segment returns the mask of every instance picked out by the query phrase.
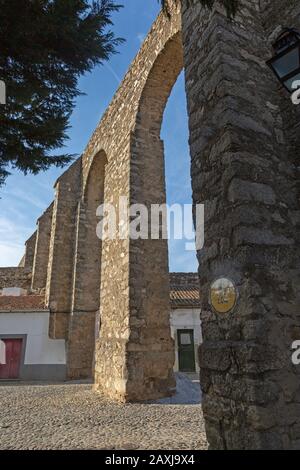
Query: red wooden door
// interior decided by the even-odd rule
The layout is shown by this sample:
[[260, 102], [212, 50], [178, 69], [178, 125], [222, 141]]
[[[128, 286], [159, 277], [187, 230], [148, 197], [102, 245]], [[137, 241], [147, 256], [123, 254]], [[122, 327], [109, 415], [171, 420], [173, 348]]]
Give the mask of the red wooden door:
[[22, 344], [22, 339], [2, 339], [5, 345], [5, 353], [6, 359], [5, 364], [0, 364], [0, 379], [15, 379], [19, 378], [19, 373], [21, 360]]

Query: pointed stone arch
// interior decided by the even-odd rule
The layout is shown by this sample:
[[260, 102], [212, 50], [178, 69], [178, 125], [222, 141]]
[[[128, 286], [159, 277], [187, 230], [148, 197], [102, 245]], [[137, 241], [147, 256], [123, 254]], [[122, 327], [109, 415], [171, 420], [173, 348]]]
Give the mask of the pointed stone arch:
[[163, 118], [163, 114], [169, 97], [173, 87], [179, 75], [183, 68], [183, 58], [182, 35], [181, 31], [178, 31], [168, 39], [159, 55], [157, 57], [145, 81], [143, 89], [138, 103], [138, 107], [134, 129], [134, 133], [144, 130], [148, 132], [153, 136], [159, 138]]
[[[174, 345], [170, 335], [169, 314], [169, 280], [167, 240], [126, 240], [103, 241], [100, 315], [101, 319], [101, 330], [96, 349], [95, 370], [95, 387], [114, 398], [124, 401], [143, 400], [170, 395], [175, 386], [173, 373]], [[114, 139], [109, 146], [112, 151], [108, 166], [108, 185], [107, 200], [117, 207], [120, 196], [126, 197], [128, 204], [141, 203], [149, 207], [153, 204], [166, 203], [163, 142], [159, 138], [164, 109], [172, 89], [183, 66], [180, 11], [176, 6], [170, 21], [163, 15], [159, 16], [134, 62], [101, 124], [94, 142], [100, 140], [101, 130], [107, 136], [105, 124], [107, 115], [114, 112], [113, 107], [120, 100], [118, 115], [123, 115], [122, 126], [118, 135], [118, 117], [115, 121]], [[126, 83], [127, 99], [122, 95]]]

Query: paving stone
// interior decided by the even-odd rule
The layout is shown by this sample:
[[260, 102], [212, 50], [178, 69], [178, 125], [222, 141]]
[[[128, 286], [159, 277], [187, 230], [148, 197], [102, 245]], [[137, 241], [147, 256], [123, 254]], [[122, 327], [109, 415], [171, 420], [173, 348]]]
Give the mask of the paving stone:
[[91, 384], [79, 384], [68, 383], [60, 385], [45, 384], [23, 385], [0, 385], [0, 449], [162, 449], [207, 449], [207, 444], [201, 405], [197, 404], [186, 405], [150, 404], [119, 404], [93, 392]]

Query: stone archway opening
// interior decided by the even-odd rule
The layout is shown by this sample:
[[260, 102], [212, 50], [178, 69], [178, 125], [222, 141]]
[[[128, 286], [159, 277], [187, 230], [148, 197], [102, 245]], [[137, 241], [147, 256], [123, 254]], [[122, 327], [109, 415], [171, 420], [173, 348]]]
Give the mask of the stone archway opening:
[[[139, 257], [130, 262], [130, 286], [134, 295], [130, 297], [130, 329], [135, 348], [128, 357], [127, 367], [128, 373], [127, 391], [131, 399], [155, 399], [172, 395], [176, 386], [173, 369], [175, 357], [174, 343], [170, 333], [170, 295], [168, 249], [168, 241], [160, 234], [158, 239], [153, 239], [149, 232], [148, 240], [130, 240], [129, 253], [139, 252]], [[163, 49], [156, 59], [146, 81], [139, 103], [135, 128], [132, 139], [130, 161], [132, 176], [130, 204], [143, 204], [151, 215], [153, 207], [166, 204], [165, 162], [164, 155], [164, 143], [161, 139], [161, 131], [164, 111], [174, 85], [183, 67], [183, 58], [181, 33], [178, 32], [168, 40]], [[138, 317], [139, 323], [135, 322]]]
[[[101, 390], [113, 397], [123, 401], [145, 401], [172, 395], [175, 387], [174, 366], [174, 343], [170, 334], [170, 296], [168, 250], [168, 239], [149, 239], [132, 239], [122, 242], [105, 242], [105, 259], [113, 258], [116, 266], [120, 265], [118, 271], [123, 273], [124, 282], [110, 286], [111, 297], [108, 297], [108, 280], [111, 264], [103, 263], [103, 268], [106, 272], [106, 284], [101, 284], [101, 291], [107, 293], [101, 297], [101, 329], [96, 351], [95, 388]], [[123, 187], [116, 187], [117, 172], [114, 176], [114, 189], [112, 200], [124, 195], [128, 197], [129, 205], [141, 204], [148, 209], [150, 215], [152, 206], [166, 203], [164, 156], [164, 146], [160, 136], [164, 110], [173, 87], [183, 67], [183, 60], [181, 32], [177, 29], [161, 47], [161, 52], [156, 53], [137, 101], [137, 108], [130, 136], [129, 147], [121, 150], [129, 173]], [[122, 179], [127, 175], [123, 170]], [[123, 263], [120, 258], [122, 251]], [[123, 296], [119, 292], [122, 288]]]
[[161, 132], [161, 138], [164, 142], [164, 152], [167, 208], [169, 213], [167, 219], [170, 286], [170, 321], [171, 335], [174, 342], [175, 353], [174, 370], [176, 381], [176, 394], [169, 399], [164, 399], [163, 402], [181, 404], [193, 404], [200, 403], [201, 397], [199, 371], [199, 358], [198, 349], [202, 341], [200, 314], [199, 283], [198, 276], [198, 263], [196, 255], [194, 232], [192, 202], [191, 169], [187, 107], [184, 70], [182, 70], [173, 87], [164, 111]]
[[[127, 392], [129, 400], [158, 398], [171, 396], [176, 386], [174, 372], [175, 354], [175, 341], [171, 338], [170, 317], [170, 265], [168, 253], [168, 239], [130, 240], [130, 250], [132, 254], [130, 266], [130, 288], [134, 295], [130, 296], [130, 312], [129, 316], [130, 332], [128, 347], [130, 352], [127, 357]], [[132, 178], [130, 204], [142, 204], [146, 206], [150, 215], [155, 205], [163, 205], [167, 202], [166, 191], [165, 150], [161, 132], [164, 115], [169, 98], [177, 80], [183, 85], [183, 58], [181, 33], [179, 32], [169, 39], [154, 63], [147, 80], [140, 99], [135, 128], [132, 138], [130, 162]], [[188, 139], [187, 112], [185, 108], [185, 114], [186, 148]], [[190, 168], [190, 160], [187, 154], [186, 167]], [[184, 85], [182, 100], [185, 101]], [[190, 175], [187, 182], [191, 186]], [[139, 253], [138, 259], [135, 253]]]

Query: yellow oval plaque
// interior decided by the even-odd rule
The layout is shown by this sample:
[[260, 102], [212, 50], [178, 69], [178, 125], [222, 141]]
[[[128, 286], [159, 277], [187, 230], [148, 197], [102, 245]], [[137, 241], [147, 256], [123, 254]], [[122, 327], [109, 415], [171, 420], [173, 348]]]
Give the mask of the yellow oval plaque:
[[237, 291], [232, 281], [226, 278], [219, 278], [212, 283], [210, 290], [210, 303], [214, 310], [218, 313], [224, 314], [232, 311], [235, 306], [237, 299]]

